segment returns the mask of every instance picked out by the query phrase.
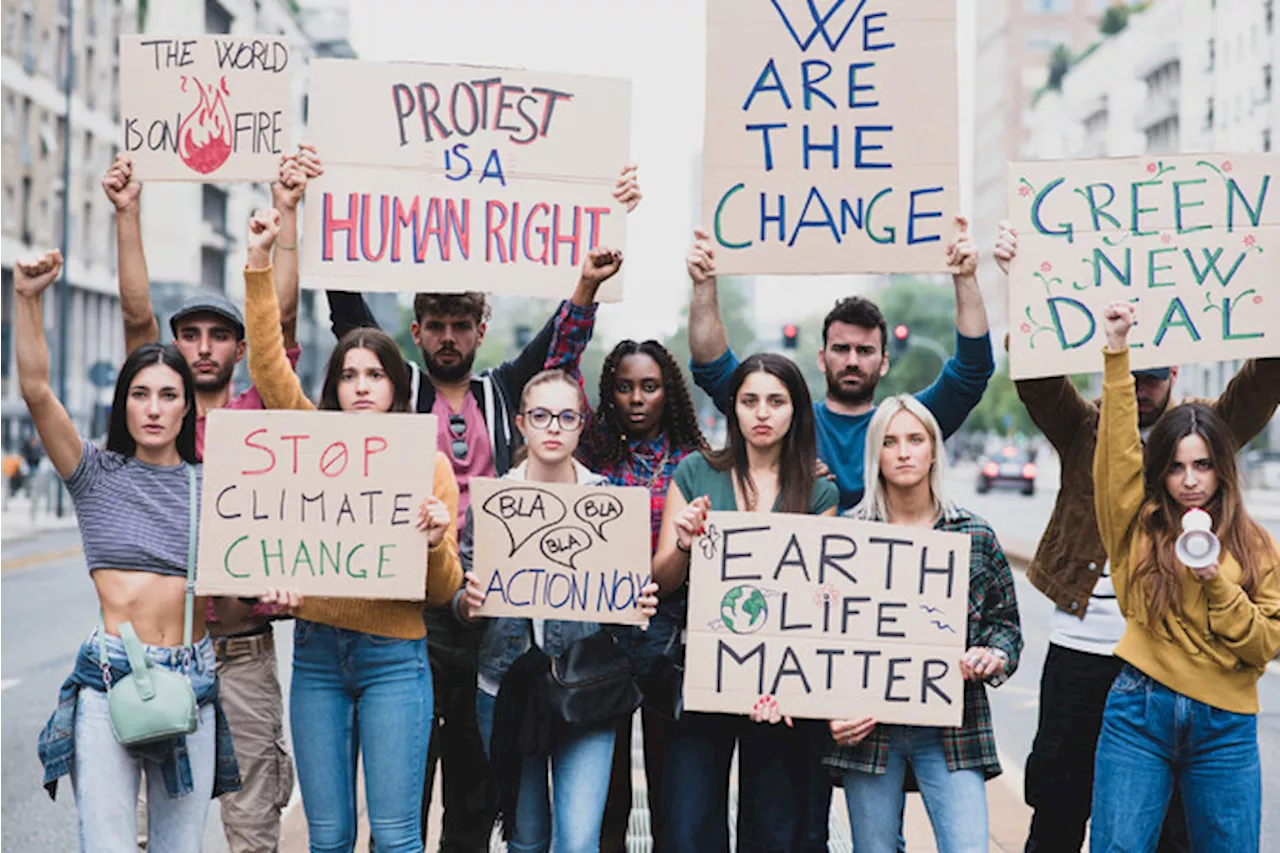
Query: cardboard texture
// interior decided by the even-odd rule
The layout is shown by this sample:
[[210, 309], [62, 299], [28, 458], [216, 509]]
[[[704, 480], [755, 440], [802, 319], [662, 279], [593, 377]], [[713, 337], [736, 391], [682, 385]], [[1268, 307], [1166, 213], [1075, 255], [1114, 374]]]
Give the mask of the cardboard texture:
[[119, 81], [123, 152], [132, 157], [136, 176], [143, 181], [272, 181], [277, 176], [281, 154], [293, 152], [291, 86], [293, 61], [288, 40], [272, 36], [204, 35], [189, 37], [119, 36]]
[[[472, 66], [317, 59], [310, 66], [309, 135], [324, 159], [325, 174], [309, 183], [301, 261], [302, 286], [318, 289], [433, 291], [483, 290], [503, 294], [561, 298], [570, 292], [587, 251], [598, 246], [625, 250], [625, 209], [611, 197], [620, 170], [629, 161], [630, 82], [616, 79]], [[600, 288], [600, 301], [621, 300], [621, 272]]]
[[480, 616], [507, 616], [640, 625], [648, 624], [635, 603], [651, 576], [649, 491], [642, 487], [588, 486], [481, 478], [469, 480], [475, 545], [473, 568], [486, 595]]
[[717, 269], [723, 274], [945, 273], [945, 246], [954, 237], [954, 215], [959, 209], [956, 0], [838, 0], [819, 5], [803, 0], [708, 0], [706, 116], [703, 154], [702, 217], [717, 247]]
[[836, 518], [769, 513], [711, 512], [705, 534], [695, 542], [691, 564], [684, 702], [685, 710], [746, 714], [760, 696], [774, 695], [783, 714], [798, 718], [839, 719], [870, 716], [883, 723], [940, 726], [960, 726], [963, 712], [963, 685], [958, 662], [966, 647], [970, 538], [962, 534]]
[[1280, 338], [1274, 323], [1280, 301], [1280, 154], [1194, 154], [1008, 164], [1009, 207], [1020, 245], [1009, 275], [1010, 373], [1014, 380], [1102, 370], [1105, 344], [1102, 313], [1110, 302], [1130, 299], [1137, 307], [1137, 320], [1130, 336], [1133, 369], [1280, 355]]
[[435, 419], [433, 415], [385, 413], [366, 417], [337, 412], [215, 409], [208, 416], [196, 583], [198, 594], [255, 597], [272, 587], [296, 588], [306, 596], [415, 600], [424, 600], [428, 549], [426, 535], [417, 529], [418, 509], [433, 488]]

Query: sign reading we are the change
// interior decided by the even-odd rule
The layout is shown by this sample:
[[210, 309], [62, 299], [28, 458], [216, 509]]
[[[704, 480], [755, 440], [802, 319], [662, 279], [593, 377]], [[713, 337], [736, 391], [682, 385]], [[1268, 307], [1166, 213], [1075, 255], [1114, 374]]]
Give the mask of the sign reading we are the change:
[[[482, 290], [507, 294], [560, 297], [571, 288], [586, 254], [595, 247], [625, 249], [625, 209], [611, 197], [619, 172], [628, 161], [630, 130], [630, 83], [622, 80], [511, 69], [406, 62], [382, 63], [347, 60], [314, 60], [310, 67], [309, 132], [324, 159], [325, 174], [309, 184], [301, 264], [303, 286], [320, 289], [432, 291]], [[615, 301], [621, 298], [621, 274], [602, 286], [600, 300]]]
[[717, 271], [730, 274], [946, 272], [944, 247], [954, 234], [953, 216], [959, 209], [956, 0], [708, 0], [706, 115], [703, 157], [702, 210], [717, 249]]
[[197, 570], [198, 594], [256, 597], [269, 588], [295, 588], [307, 596], [424, 600], [428, 547], [426, 534], [417, 529], [419, 505], [433, 491], [434, 446], [423, 452], [423, 437], [436, 435], [435, 416], [390, 413], [358, 417], [342, 412], [214, 409], [208, 414]]
[[873, 717], [883, 723], [940, 726], [960, 726], [963, 712], [963, 683], [957, 662], [966, 650], [970, 538], [964, 534], [835, 518], [761, 513], [711, 512], [704, 533], [694, 544], [690, 575], [684, 705], [687, 710], [746, 714], [759, 697], [773, 695], [784, 715], [821, 719]]
[[475, 478], [470, 481], [470, 502], [475, 544], [473, 568], [486, 595], [479, 616], [509, 616], [644, 625], [648, 621], [638, 609], [638, 599], [651, 578], [649, 489], [641, 487], [592, 486]]
[[139, 180], [216, 181], [271, 181], [277, 176], [281, 154], [292, 151], [291, 51], [287, 40], [275, 37], [226, 35], [164, 38], [123, 34], [119, 39], [119, 73], [122, 150], [131, 157]]
[[1010, 372], [1014, 379], [1102, 370], [1105, 341], [1103, 311], [1112, 301], [1129, 300], [1137, 306], [1137, 321], [1129, 336], [1133, 368], [1280, 355], [1280, 337], [1273, 322], [1280, 307], [1280, 154], [1193, 154], [1009, 164], [1009, 209], [1020, 241], [1009, 282]]

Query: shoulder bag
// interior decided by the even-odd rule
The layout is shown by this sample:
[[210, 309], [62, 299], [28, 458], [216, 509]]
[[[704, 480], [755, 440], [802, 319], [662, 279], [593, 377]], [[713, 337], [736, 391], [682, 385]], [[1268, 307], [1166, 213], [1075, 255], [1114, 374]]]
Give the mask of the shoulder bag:
[[559, 656], [551, 659], [550, 669], [546, 675], [549, 703], [556, 717], [571, 726], [593, 725], [631, 714], [641, 703], [642, 695], [634, 677], [629, 659], [609, 632], [601, 630], [574, 643]]

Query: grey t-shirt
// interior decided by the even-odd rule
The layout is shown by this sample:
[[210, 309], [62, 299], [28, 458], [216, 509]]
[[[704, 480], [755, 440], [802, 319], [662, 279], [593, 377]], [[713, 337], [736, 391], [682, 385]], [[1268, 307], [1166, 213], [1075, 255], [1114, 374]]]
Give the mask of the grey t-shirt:
[[[153, 465], [100, 448], [83, 440], [83, 455], [76, 469], [65, 481], [74, 503], [88, 570], [103, 568], [147, 571], [167, 575], [185, 576], [187, 572], [190, 504], [187, 464], [165, 467]], [[198, 519], [202, 465], [195, 465], [196, 511]]]

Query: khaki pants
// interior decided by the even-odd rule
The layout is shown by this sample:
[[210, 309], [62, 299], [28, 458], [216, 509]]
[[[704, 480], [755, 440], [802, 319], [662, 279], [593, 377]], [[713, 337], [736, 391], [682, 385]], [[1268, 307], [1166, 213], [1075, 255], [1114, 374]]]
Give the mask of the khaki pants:
[[272, 635], [267, 633], [250, 637], [215, 639], [221, 703], [231, 729], [244, 790], [221, 796], [221, 819], [231, 853], [276, 853], [279, 843], [281, 812], [290, 800], [294, 783], [293, 763], [284, 739], [281, 692], [277, 675], [277, 664]]

